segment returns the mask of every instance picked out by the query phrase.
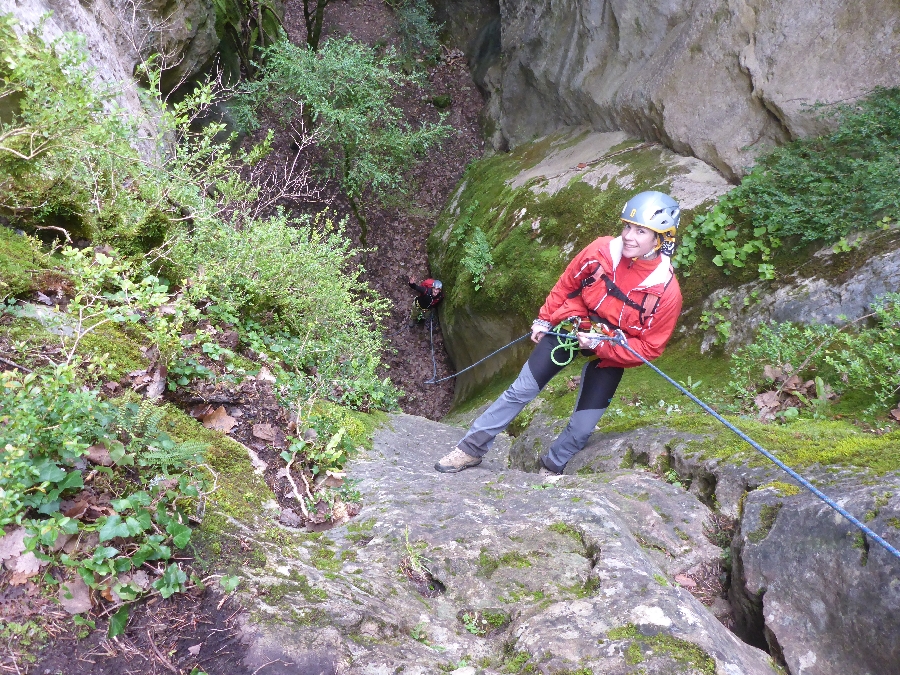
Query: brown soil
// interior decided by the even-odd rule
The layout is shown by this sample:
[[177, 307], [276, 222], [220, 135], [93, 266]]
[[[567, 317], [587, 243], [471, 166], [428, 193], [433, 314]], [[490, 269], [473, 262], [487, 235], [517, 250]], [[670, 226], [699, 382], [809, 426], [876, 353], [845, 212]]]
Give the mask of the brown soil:
[[[136, 606], [126, 633], [111, 639], [106, 637], [107, 619], [96, 619], [96, 629], [81, 638], [69, 631], [54, 638], [53, 643], [42, 651], [37, 662], [27, 669], [29, 673], [53, 675], [167, 675], [205, 672], [211, 675], [248, 675], [251, 671], [243, 666], [241, 656], [245, 649], [238, 623], [241, 608], [234, 600], [222, 597], [208, 589], [174, 596], [166, 600], [156, 600]], [[17, 672], [8, 664], [4, 664], [3, 672]], [[26, 673], [25, 664], [20, 664], [21, 672]]]

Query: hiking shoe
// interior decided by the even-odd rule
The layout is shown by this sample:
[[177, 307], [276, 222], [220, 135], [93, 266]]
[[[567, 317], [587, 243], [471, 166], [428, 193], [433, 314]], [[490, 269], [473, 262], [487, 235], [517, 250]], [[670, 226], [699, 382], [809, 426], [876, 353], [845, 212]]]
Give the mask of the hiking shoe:
[[542, 458], [539, 458], [538, 462], [539, 464], [539, 469], [538, 474], [542, 476], [559, 476], [563, 474], [560, 471], [559, 473], [548, 468], [544, 463]]
[[469, 455], [456, 447], [454, 450], [439, 460], [434, 466], [437, 471], [443, 473], [456, 473], [468, 468], [476, 466], [481, 463], [482, 459]]

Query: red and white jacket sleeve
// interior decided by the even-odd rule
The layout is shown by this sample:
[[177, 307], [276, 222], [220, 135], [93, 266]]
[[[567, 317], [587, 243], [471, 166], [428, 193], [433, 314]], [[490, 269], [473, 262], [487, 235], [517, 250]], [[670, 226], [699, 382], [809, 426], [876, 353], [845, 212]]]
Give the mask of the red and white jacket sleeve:
[[553, 323], [553, 315], [567, 302], [569, 294], [580, 288], [580, 281], [575, 278], [585, 265], [589, 252], [589, 247], [581, 251], [569, 264], [549, 293], [538, 315], [539, 319]]

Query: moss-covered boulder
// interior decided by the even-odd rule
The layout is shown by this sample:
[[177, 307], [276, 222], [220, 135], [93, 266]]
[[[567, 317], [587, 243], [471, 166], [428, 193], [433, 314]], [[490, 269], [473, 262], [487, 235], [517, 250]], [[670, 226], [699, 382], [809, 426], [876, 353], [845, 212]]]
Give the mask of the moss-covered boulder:
[[[638, 142], [622, 133], [600, 133], [577, 129], [520, 146], [515, 152], [486, 158], [469, 166], [454, 197], [450, 200], [428, 242], [433, 274], [444, 282], [446, 297], [443, 308], [442, 325], [448, 349], [456, 367], [462, 369], [527, 331], [550, 289], [574, 253], [600, 235], [618, 233], [620, 209], [629, 196], [642, 190], [657, 189], [674, 195], [683, 206], [682, 227], [689, 226], [692, 216], [729, 188], [728, 182], [711, 167], [696, 159], [678, 156], [658, 145]], [[511, 375], [527, 357], [530, 342], [525, 341], [457, 379], [456, 402], [464, 401], [494, 377]]]

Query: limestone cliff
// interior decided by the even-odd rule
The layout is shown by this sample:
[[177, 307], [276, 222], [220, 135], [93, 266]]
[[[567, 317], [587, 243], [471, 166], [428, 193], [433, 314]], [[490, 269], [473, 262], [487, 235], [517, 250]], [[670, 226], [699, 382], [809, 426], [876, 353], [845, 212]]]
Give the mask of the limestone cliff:
[[[481, 85], [490, 95], [495, 147], [514, 146], [567, 126], [588, 125], [598, 131], [622, 131], [707, 161], [730, 178], [738, 177], [764, 147], [822, 131], [822, 122], [809, 105], [851, 100], [879, 87], [900, 84], [900, 5], [874, 0], [853, 3], [831, 0], [813, 3], [739, 0], [644, 2], [613, 0], [500, 0], [499, 48], [493, 51], [473, 43], [473, 57], [484, 56], [478, 64]], [[461, 3], [443, 0], [437, 5], [455, 8]]]

